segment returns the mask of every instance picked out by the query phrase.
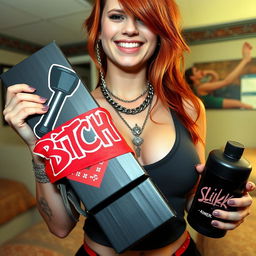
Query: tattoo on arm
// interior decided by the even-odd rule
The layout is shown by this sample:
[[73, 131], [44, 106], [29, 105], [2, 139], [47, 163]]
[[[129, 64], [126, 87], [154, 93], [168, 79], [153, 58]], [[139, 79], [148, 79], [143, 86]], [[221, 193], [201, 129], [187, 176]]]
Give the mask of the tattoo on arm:
[[45, 198], [41, 197], [40, 197], [38, 202], [39, 204], [39, 206], [42, 211], [49, 219], [50, 221], [52, 216], [53, 216], [52, 211], [49, 206]]

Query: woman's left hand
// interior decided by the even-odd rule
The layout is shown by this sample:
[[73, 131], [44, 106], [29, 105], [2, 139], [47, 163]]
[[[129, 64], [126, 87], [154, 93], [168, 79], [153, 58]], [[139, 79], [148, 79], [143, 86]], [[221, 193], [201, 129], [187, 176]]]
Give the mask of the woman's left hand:
[[[216, 218], [225, 220], [225, 223], [220, 220], [214, 220], [212, 221], [212, 225], [217, 228], [227, 230], [232, 230], [238, 227], [250, 213], [250, 207], [253, 201], [251, 195], [250, 197], [249, 192], [251, 192], [255, 190], [256, 189], [256, 185], [252, 182], [251, 183], [250, 181], [246, 183], [244, 194], [241, 198], [233, 198], [229, 200], [227, 202], [229, 206], [234, 207], [237, 209], [233, 211], [226, 211], [219, 209], [214, 210], [212, 215], [216, 217]], [[202, 174], [204, 167], [204, 165], [199, 164], [201, 165], [196, 166], [197, 171]]]

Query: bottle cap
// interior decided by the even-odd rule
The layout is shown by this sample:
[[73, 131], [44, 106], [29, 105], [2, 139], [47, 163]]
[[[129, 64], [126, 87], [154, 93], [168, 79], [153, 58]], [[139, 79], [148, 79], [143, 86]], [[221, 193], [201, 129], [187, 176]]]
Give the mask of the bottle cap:
[[233, 141], [227, 141], [224, 151], [225, 156], [229, 157], [233, 159], [238, 160], [240, 159], [243, 153], [245, 146], [240, 143]]

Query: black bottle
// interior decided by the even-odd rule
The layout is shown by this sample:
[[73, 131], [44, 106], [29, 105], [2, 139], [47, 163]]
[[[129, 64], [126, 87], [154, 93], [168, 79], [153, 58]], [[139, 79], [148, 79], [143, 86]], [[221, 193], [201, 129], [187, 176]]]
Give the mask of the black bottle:
[[191, 226], [193, 228], [200, 233], [208, 237], [217, 238], [223, 237], [227, 231], [216, 228], [211, 225], [212, 220], [217, 219], [212, 213], [216, 209], [220, 209], [230, 211], [236, 210], [236, 208], [227, 205], [227, 201], [232, 198], [241, 197], [244, 191], [246, 183], [252, 169], [250, 163], [242, 157], [244, 146], [238, 142], [228, 141], [225, 148], [224, 152], [221, 150], [215, 150], [211, 151], [208, 157], [203, 174], [187, 218], [188, 222]]

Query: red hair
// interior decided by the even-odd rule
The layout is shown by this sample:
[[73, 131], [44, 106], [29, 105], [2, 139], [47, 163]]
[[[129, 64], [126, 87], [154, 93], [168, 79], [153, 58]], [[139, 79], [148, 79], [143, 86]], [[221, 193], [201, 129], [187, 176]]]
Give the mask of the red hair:
[[[119, 0], [119, 2], [128, 13], [133, 15], [143, 21], [146, 26], [154, 33], [158, 36], [160, 45], [151, 59], [148, 69], [148, 75], [147, 79], [153, 84], [156, 95], [165, 105], [175, 110], [183, 123], [190, 133], [194, 143], [198, 142], [200, 136], [197, 131], [196, 122], [185, 112], [183, 99], [191, 104], [199, 116], [200, 110], [200, 105], [198, 100], [183, 78], [184, 62], [183, 51], [190, 51], [181, 34], [180, 17], [179, 9], [174, 0]], [[98, 67], [95, 49], [100, 29], [101, 17], [105, 2], [104, 0], [95, 0], [95, 4], [91, 14], [85, 22], [88, 33], [88, 39], [87, 46], [90, 55]], [[106, 56], [102, 52], [102, 66], [103, 72], [106, 72]]]

